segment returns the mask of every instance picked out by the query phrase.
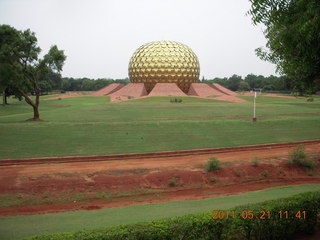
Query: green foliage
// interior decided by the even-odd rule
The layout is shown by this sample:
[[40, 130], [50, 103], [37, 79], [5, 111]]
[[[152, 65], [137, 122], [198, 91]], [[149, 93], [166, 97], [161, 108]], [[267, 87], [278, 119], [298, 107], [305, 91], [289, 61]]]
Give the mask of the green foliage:
[[297, 162], [305, 160], [307, 158], [307, 154], [306, 154], [304, 145], [300, 144], [302, 145], [299, 145], [293, 148], [293, 149], [290, 153], [290, 157], [293, 161], [293, 162], [297, 163]]
[[276, 92], [291, 93], [294, 88], [294, 84], [292, 83], [292, 79], [285, 76], [279, 76], [279, 77], [271, 75], [267, 77], [261, 75], [249, 74], [243, 79], [242, 77], [235, 74], [228, 78], [216, 78], [209, 80], [203, 82], [209, 84], [214, 83], [218, 83], [227, 88], [236, 91], [246, 91], [250, 90], [254, 88], [261, 88], [265, 92]]
[[[212, 219], [215, 215], [211, 212], [190, 215], [148, 222], [122, 225], [102, 228], [90, 231], [80, 231], [73, 233], [56, 234], [39, 236], [28, 238], [28, 240], [61, 240], [86, 239], [97, 240], [95, 239], [114, 240], [144, 240], [191, 239], [256, 239], [262, 239], [266, 240], [279, 239], [292, 239], [296, 233], [312, 233], [317, 223], [317, 216], [320, 212], [320, 191], [300, 194], [288, 198], [284, 198], [277, 200], [267, 201], [260, 203], [240, 206], [228, 211], [234, 211], [235, 217]], [[263, 212], [270, 212], [270, 219], [268, 214], [263, 215]], [[288, 219], [283, 212], [288, 212]], [[281, 218], [279, 212], [282, 212], [282, 217]]]
[[281, 167], [279, 167], [277, 168], [279, 173], [282, 174], [284, 174], [284, 169]]
[[211, 157], [208, 161], [205, 166], [205, 169], [209, 172], [213, 172], [219, 170], [221, 167], [221, 162], [215, 157]]
[[319, 32], [320, 24], [320, 4], [319, 0], [255, 0], [250, 0], [251, 4], [251, 8], [248, 13], [252, 16], [253, 23], [257, 25], [262, 23], [266, 26], [265, 33], [267, 40], [267, 46], [270, 51], [266, 51], [261, 48], [256, 50], [257, 55], [262, 59], [276, 64], [279, 71], [295, 80], [295, 86], [299, 91], [312, 89], [319, 80], [320, 72], [319, 61], [320, 63], [320, 30]]
[[255, 156], [252, 161], [252, 165], [256, 167], [260, 165], [260, 161], [259, 157]]
[[237, 177], [239, 177], [243, 174], [242, 173], [241, 171], [237, 169], [233, 169], [233, 171]]
[[175, 99], [170, 99], [170, 102], [173, 103], [181, 103], [183, 100], [180, 98], [173, 98]]
[[[37, 39], [34, 33], [29, 30], [20, 31], [8, 25], [0, 25], [0, 86], [9, 87], [15, 89], [15, 95], [23, 96], [28, 104], [31, 105], [34, 111], [34, 120], [39, 120], [39, 110], [40, 96], [42, 91], [49, 91], [52, 85], [58, 85], [61, 80], [60, 72], [61, 72], [66, 57], [63, 51], [59, 50], [55, 45], [51, 47], [48, 53], [43, 56], [43, 58], [38, 58], [41, 50], [37, 45]], [[29, 97], [30, 92], [37, 97], [35, 100]]]
[[214, 183], [217, 181], [217, 178], [215, 177], [211, 177], [210, 180], [213, 184]]
[[171, 188], [172, 187], [176, 186], [177, 182], [177, 178], [175, 177], [173, 177], [168, 180], [168, 184]]
[[293, 166], [293, 162], [292, 159], [288, 159], [286, 162], [287, 166], [292, 167]]
[[290, 160], [294, 163], [301, 167], [309, 169], [311, 169], [315, 168], [316, 164], [316, 162], [310, 159], [308, 159], [308, 156], [305, 151], [304, 145], [297, 145], [290, 153]]
[[115, 83], [120, 83], [125, 84], [129, 83], [129, 79], [127, 78], [121, 79], [101, 78], [97, 79], [83, 78], [72, 78], [64, 77], [63, 79], [62, 77], [61, 89], [65, 91], [95, 91], [100, 89], [110, 84]]
[[262, 174], [264, 177], [269, 177], [270, 176], [270, 172], [268, 170], [264, 170]]

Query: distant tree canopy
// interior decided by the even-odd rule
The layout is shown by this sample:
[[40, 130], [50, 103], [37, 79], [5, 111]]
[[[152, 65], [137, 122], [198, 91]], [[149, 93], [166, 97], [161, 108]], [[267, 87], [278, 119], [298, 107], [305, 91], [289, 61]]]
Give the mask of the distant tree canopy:
[[125, 84], [129, 83], [129, 79], [128, 78], [120, 79], [102, 78], [98, 79], [82, 78], [68, 78], [64, 77], [66, 78], [62, 78], [61, 86], [56, 89], [60, 89], [64, 91], [95, 91], [100, 89], [109, 84], [114, 83], [121, 83]]
[[267, 42], [268, 51], [261, 48], [256, 49], [257, 55], [262, 59], [276, 64], [278, 71], [293, 80], [293, 85], [300, 90], [312, 91], [316, 87], [320, 85], [320, 0], [249, 0], [251, 3], [251, 8], [248, 13], [252, 16], [252, 20], [255, 25], [264, 24], [266, 28], [264, 32]]
[[294, 91], [294, 84], [289, 77], [281, 76], [279, 77], [271, 75], [269, 77], [265, 77], [260, 75], [249, 74], [244, 78], [235, 74], [228, 78], [216, 78], [208, 80], [203, 80], [202, 83], [218, 83], [234, 91], [247, 91], [256, 88], [260, 88], [266, 91], [280, 91], [290, 92]]

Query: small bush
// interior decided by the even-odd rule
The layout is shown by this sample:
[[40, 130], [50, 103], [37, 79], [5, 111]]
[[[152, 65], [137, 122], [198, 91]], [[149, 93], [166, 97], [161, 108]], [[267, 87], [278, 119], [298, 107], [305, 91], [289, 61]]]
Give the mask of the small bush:
[[236, 176], [240, 177], [242, 174], [240, 170], [234, 169], [233, 168], [233, 172], [234, 172]]
[[173, 103], [181, 103], [182, 101], [182, 99], [181, 99], [173, 98], [175, 99], [170, 99], [170, 102]]
[[214, 183], [218, 180], [214, 177], [211, 177], [210, 181], [213, 183]]
[[289, 158], [286, 162], [286, 164], [290, 167], [294, 166], [293, 165], [293, 161], [290, 159]]
[[219, 170], [221, 167], [221, 162], [215, 157], [211, 157], [208, 161], [205, 167], [207, 168], [205, 169], [209, 172], [211, 172]]
[[309, 171], [310, 172], [307, 172], [308, 177], [309, 176], [313, 176], [314, 175], [313, 172]]
[[290, 160], [294, 163], [301, 167], [309, 169], [314, 169], [316, 165], [316, 162], [311, 160], [307, 160], [308, 156], [305, 152], [305, 149], [303, 145], [297, 145], [290, 153]]
[[290, 158], [294, 161], [292, 162], [298, 163], [298, 162], [306, 159], [307, 157], [307, 153], [306, 155], [304, 145], [297, 145], [290, 153]]
[[310, 169], [314, 169], [316, 165], [316, 162], [315, 162], [311, 160], [303, 160], [305, 161], [301, 161], [297, 164], [300, 166], [304, 168]]
[[255, 156], [252, 161], [252, 165], [256, 167], [260, 165], [260, 161], [259, 157]]
[[268, 170], [264, 170], [262, 174], [264, 177], [269, 177], [271, 175], [269, 171]]
[[314, 98], [312, 97], [310, 97], [308, 98], [307, 99], [308, 102], [313, 102], [314, 100]]
[[282, 174], [284, 173], [284, 169], [282, 167], [278, 167], [278, 171], [281, 175]]
[[168, 184], [171, 188], [172, 187], [176, 186], [177, 180], [177, 178], [176, 177], [172, 177], [172, 178], [168, 180]]

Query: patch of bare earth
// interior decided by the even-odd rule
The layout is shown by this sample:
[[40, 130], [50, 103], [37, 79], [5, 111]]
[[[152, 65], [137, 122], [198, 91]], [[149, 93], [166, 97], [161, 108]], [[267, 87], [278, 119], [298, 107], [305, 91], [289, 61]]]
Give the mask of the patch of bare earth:
[[[87, 209], [87, 210], [104, 208], [117, 207], [138, 204], [162, 202], [177, 200], [201, 199], [225, 195], [230, 195], [280, 186], [310, 183], [320, 183], [320, 163], [314, 170], [307, 170], [298, 166], [290, 166], [286, 164], [291, 147], [221, 153], [214, 154], [222, 163], [222, 169], [214, 172], [206, 172], [204, 166], [212, 154], [205, 154], [170, 157], [159, 157], [142, 159], [116, 160], [93, 162], [78, 162], [72, 163], [21, 165], [0, 166], [0, 198], [2, 202], [0, 209], [0, 215], [39, 214], [43, 213]], [[319, 143], [305, 144], [306, 150], [315, 161], [319, 162]]]

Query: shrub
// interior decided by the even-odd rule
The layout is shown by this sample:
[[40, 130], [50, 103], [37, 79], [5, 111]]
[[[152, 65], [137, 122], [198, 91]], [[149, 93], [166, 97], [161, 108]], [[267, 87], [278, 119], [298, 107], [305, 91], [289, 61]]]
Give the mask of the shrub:
[[313, 102], [314, 100], [314, 98], [312, 97], [310, 97], [308, 98], [307, 99], [308, 102]]
[[306, 155], [304, 145], [300, 145], [302, 144], [298, 145], [290, 152], [290, 157], [293, 161], [293, 162], [297, 163], [298, 162], [306, 159], [307, 157], [307, 153]]
[[304, 168], [310, 169], [314, 169], [316, 165], [316, 162], [311, 160], [303, 160], [305, 161], [301, 161], [297, 164], [300, 164], [298, 165]]
[[182, 99], [181, 99], [173, 98], [175, 99], [170, 99], [170, 102], [173, 103], [181, 103], [182, 101]]
[[293, 161], [290, 159], [289, 158], [286, 162], [286, 164], [290, 167], [294, 166], [293, 165]]
[[264, 177], [269, 177], [270, 176], [270, 172], [268, 170], [264, 170], [262, 174]]
[[219, 170], [221, 167], [221, 162], [215, 157], [211, 157], [208, 161], [206, 165], [205, 166], [206, 170], [209, 172], [211, 172]]
[[233, 171], [237, 177], [239, 177], [243, 174], [242, 173], [240, 170], [234, 169], [233, 169]]
[[305, 152], [305, 149], [303, 145], [297, 145], [290, 153], [290, 160], [294, 163], [301, 167], [310, 169], [314, 169], [316, 165], [316, 162], [311, 160], [307, 160], [308, 156]]
[[[266, 240], [281, 239], [292, 239], [296, 233], [312, 233], [317, 225], [317, 216], [320, 212], [320, 191], [297, 194], [291, 197], [240, 206], [228, 211], [234, 211], [234, 217], [219, 219], [213, 219], [213, 212], [207, 212], [200, 214], [192, 214], [185, 216], [139, 223], [126, 224], [101, 228], [100, 229], [79, 231], [74, 233], [64, 233], [38, 236], [27, 238], [31, 240], [96, 240], [157, 240], [180, 239], [191, 240], [200, 239], [204, 240], [231, 239], [262, 239]], [[263, 212], [270, 211], [270, 219], [266, 213], [262, 219], [261, 217]], [[282, 217], [279, 216], [279, 212], [283, 212]], [[251, 218], [249, 213], [256, 217]], [[288, 217], [283, 213], [288, 212]]]
[[172, 177], [172, 178], [168, 180], [168, 184], [171, 188], [172, 187], [176, 186], [177, 180], [177, 178], [176, 177]]
[[283, 174], [284, 173], [284, 169], [282, 167], [278, 167], [278, 170], [280, 174]]
[[252, 165], [256, 167], [260, 165], [260, 161], [259, 157], [255, 156], [252, 161]]
[[213, 183], [214, 183], [218, 180], [214, 177], [211, 177], [210, 181]]

